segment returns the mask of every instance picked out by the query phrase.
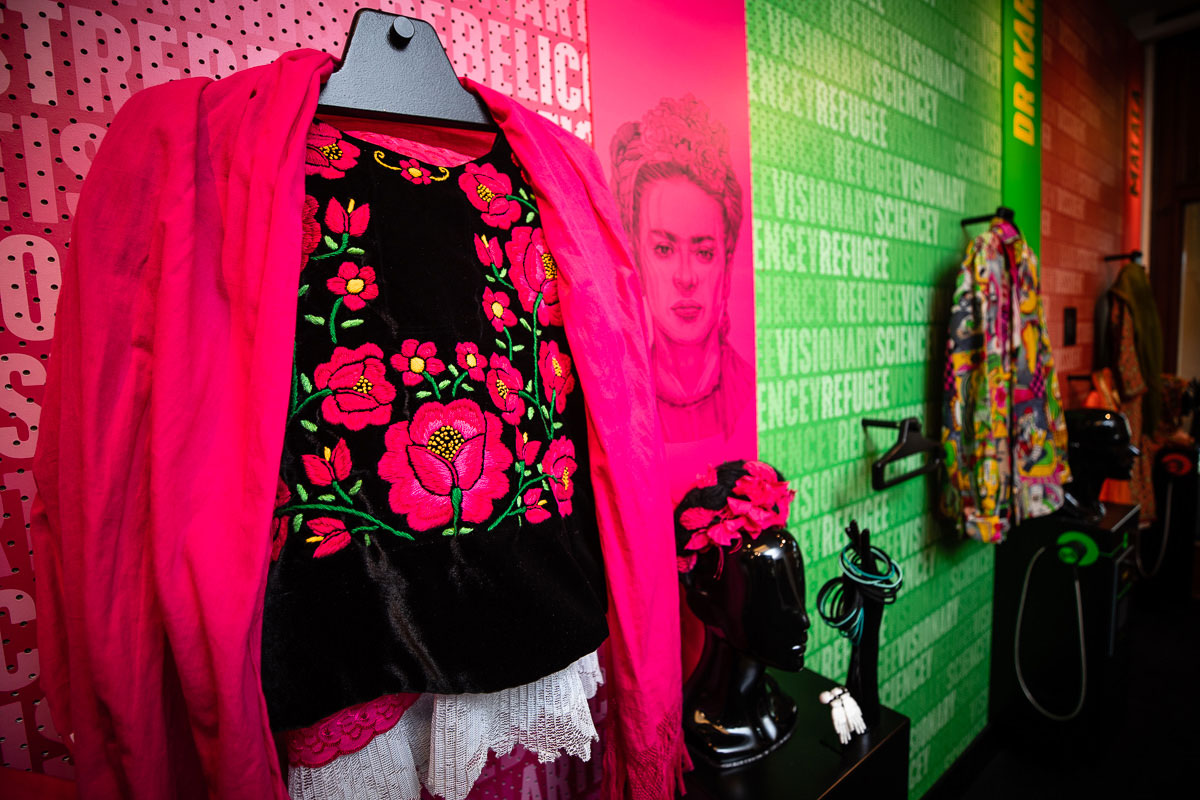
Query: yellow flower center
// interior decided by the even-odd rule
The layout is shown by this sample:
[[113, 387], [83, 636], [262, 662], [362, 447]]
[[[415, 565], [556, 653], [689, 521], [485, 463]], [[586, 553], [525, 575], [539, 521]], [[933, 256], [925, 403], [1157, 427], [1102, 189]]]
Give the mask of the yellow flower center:
[[335, 161], [343, 157], [343, 152], [337, 143], [324, 146], [318, 149], [323, 155], [331, 161]]
[[494, 318], [502, 318], [505, 310], [505, 307], [498, 301], [494, 301], [491, 306], [491, 311]]
[[551, 362], [552, 368], [555, 376], [561, 378], [563, 374], [561, 366], [558, 360], [552, 357]]
[[425, 370], [426, 365], [426, 361], [422, 358], [418, 356], [415, 356], [410, 359], [410, 370], [415, 373], [420, 374]]
[[323, 451], [324, 455], [324, 461], [331, 461], [331, 448], [325, 447]]
[[551, 254], [547, 253], [543, 253], [541, 256], [541, 260], [546, 277], [549, 280], [555, 279], [557, 275], [557, 266], [555, 261]]
[[469, 368], [475, 368], [478, 363], [475, 353], [467, 353], [465, 357], [465, 361]]
[[406, 171], [411, 178], [419, 178], [423, 176], [423, 171], [421, 168], [413, 166], [414, 167], [408, 167]]
[[570, 488], [570, 477], [569, 468], [564, 467], [561, 479], [561, 483], [565, 491]]
[[346, 289], [349, 294], [359, 294], [364, 290], [366, 283], [362, 278], [354, 278], [346, 281]]
[[509, 394], [509, 389], [507, 386], [501, 379], [497, 378], [495, 384], [499, 395], [501, 399], [506, 399]]
[[450, 426], [442, 426], [433, 432], [428, 441], [427, 448], [433, 452], [447, 460], [453, 460], [465, 443], [465, 437], [457, 430]]
[[360, 377], [352, 389], [355, 391], [364, 394], [368, 394], [374, 386], [365, 376]]
[[489, 203], [496, 197], [495, 193], [481, 183], [477, 183], [476, 190], [477, 194], [485, 203]]

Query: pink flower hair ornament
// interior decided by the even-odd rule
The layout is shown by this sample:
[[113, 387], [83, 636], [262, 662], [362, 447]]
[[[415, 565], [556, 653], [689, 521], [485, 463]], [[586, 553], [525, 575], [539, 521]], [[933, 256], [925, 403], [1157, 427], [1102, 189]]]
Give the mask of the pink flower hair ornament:
[[676, 508], [677, 567], [680, 573], [689, 573], [694, 570], [702, 555], [712, 550], [716, 553], [715, 577], [719, 577], [723, 569], [725, 554], [737, 551], [749, 540], [754, 541], [766, 530], [787, 525], [791, 502], [795, 495], [779, 472], [763, 461], [728, 461], [715, 468], [710, 467], [697, 477], [697, 481]]

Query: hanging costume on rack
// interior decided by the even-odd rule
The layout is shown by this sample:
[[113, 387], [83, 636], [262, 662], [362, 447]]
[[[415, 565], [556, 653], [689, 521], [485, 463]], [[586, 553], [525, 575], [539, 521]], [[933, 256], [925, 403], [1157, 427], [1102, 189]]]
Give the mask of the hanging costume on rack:
[[943, 500], [946, 511], [956, 517], [965, 535], [986, 542], [1000, 542], [1014, 523], [1054, 512], [1064, 502], [1063, 484], [1069, 480], [1066, 424], [1039, 292], [1036, 258], [1014, 225], [996, 218], [987, 232], [973, 239], [959, 271], [950, 314], [944, 382], [943, 432], [949, 481]]
[[[310, 332], [331, 334], [321, 364], [300, 364], [313, 392], [291, 371], [300, 259], [329, 251], [311, 246], [312, 219], [304, 219], [306, 137], [330, 56], [301, 50], [217, 82], [194, 78], [149, 89], [131, 98], [114, 121], [79, 200], [42, 417], [34, 539], [38, 550], [43, 680], [58, 729], [70, 734], [81, 794], [90, 797], [286, 798], [264, 699], [261, 651], [272, 644], [262, 616], [270, 563], [275, 584], [295, 578], [295, 569], [372, 568], [383, 545], [413, 547], [398, 533], [436, 537], [433, 548], [486, 546], [487, 529], [510, 505], [522, 507], [522, 536], [541, 524], [561, 530], [570, 480], [584, 464], [579, 440], [574, 468], [550, 429], [536, 462], [560, 481], [513, 496], [519, 443], [498, 348], [483, 338], [500, 401], [481, 384], [470, 398], [437, 401], [451, 356], [431, 335], [387, 353], [390, 370], [346, 320], [374, 318], [388, 292], [383, 275], [350, 253], [319, 289], [338, 310]], [[608, 588], [610, 718], [605, 767], [608, 796], [671, 797], [682, 767], [678, 623], [670, 511], [657, 488], [661, 460], [637, 280], [599, 167], [587, 146], [506, 98], [475, 85], [532, 185], [546, 251], [530, 240], [523, 256], [543, 265], [552, 252], [566, 348], [539, 341], [537, 398], [554, 382], [547, 413], [567, 401], [565, 348], [587, 408], [587, 456]], [[326, 230], [357, 235], [368, 214], [334, 192], [324, 209]], [[438, 662], [421, 656], [416, 670], [379, 691], [470, 688], [436, 681]], [[586, 658], [603, 634], [595, 626], [534, 671], [561, 669]], [[286, 494], [277, 478], [286, 429], [294, 462]], [[498, 655], [464, 639], [461, 666]], [[385, 431], [377, 454], [355, 435], [372, 426]], [[343, 171], [349, 147], [323, 150], [330, 169]], [[550, 595], [539, 610], [552, 624], [560, 609]], [[481, 573], [468, 571], [447, 580], [461, 588]], [[526, 299], [518, 289], [508, 297], [511, 313]], [[434, 397], [417, 397], [426, 374]], [[359, 491], [346, 478], [366, 468]], [[301, 414], [293, 391], [313, 400]]]

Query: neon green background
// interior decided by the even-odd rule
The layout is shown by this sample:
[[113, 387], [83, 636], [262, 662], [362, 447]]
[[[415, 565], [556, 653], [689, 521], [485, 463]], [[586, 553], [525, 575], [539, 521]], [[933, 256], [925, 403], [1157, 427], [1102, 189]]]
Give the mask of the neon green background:
[[910, 797], [922, 795], [982, 729], [987, 717], [993, 554], [989, 547], [965, 542], [931, 516], [930, 479], [911, 481], [881, 493], [870, 489], [869, 464], [891, 444], [895, 432], [861, 429], [860, 419], [918, 417], [932, 437], [939, 437], [940, 375], [948, 288], [967, 241], [958, 220], [992, 211], [1001, 200], [1001, 4], [993, 2], [930, 3], [917, 0], [800, 0], [773, 2], [747, 3], [753, 187], [760, 455], [785, 472], [798, 494], [791, 518], [806, 560], [808, 604], [815, 620], [810, 641], [809, 668], [832, 678], [844, 680], [850, 646], [815, 617], [815, 594], [837, 572], [835, 556], [847, 539], [841, 530], [852, 516], [873, 531], [875, 541], [901, 563], [906, 581], [897, 603], [885, 612], [880, 669], [882, 700], [911, 718]]

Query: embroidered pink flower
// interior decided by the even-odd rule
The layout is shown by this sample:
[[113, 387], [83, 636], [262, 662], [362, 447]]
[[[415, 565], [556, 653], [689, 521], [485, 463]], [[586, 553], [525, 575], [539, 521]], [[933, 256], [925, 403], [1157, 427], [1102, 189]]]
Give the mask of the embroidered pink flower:
[[504, 266], [504, 253], [498, 237], [487, 238], [476, 234], [474, 239], [477, 256], [482, 263], [487, 266], [494, 266], [498, 272]]
[[539, 371], [543, 382], [545, 395], [547, 402], [553, 401], [556, 413], [562, 413], [565, 407], [567, 397], [575, 386], [575, 378], [572, 371], [572, 362], [569, 356], [559, 350], [558, 343], [553, 340], [549, 342], [543, 341], [540, 346], [539, 359]]
[[533, 524], [539, 523], [549, 519], [551, 515], [544, 507], [547, 503], [547, 500], [541, 498], [542, 490], [540, 487], [535, 487], [526, 491], [523, 496], [523, 500], [525, 508], [524, 516], [527, 521]]
[[518, 202], [507, 197], [512, 193], [511, 181], [508, 176], [498, 172], [492, 165], [467, 163], [463, 174], [459, 178], [459, 184], [474, 207], [482, 212], [481, 219], [488, 225], [506, 230], [522, 215], [522, 207]]
[[319, 208], [319, 203], [313, 196], [305, 195], [302, 212], [302, 268], [307, 265], [310, 256], [315, 250], [322, 238], [320, 223], [316, 220], [316, 215]]
[[314, 535], [305, 540], [310, 543], [316, 542], [320, 543], [313, 554], [313, 558], [323, 558], [338, 552], [346, 547], [352, 539], [349, 532], [342, 521], [334, 518], [323, 517], [311, 520], [307, 523]]
[[327, 287], [332, 293], [342, 296], [345, 307], [352, 311], [358, 311], [364, 308], [367, 300], [375, 299], [379, 294], [375, 270], [371, 267], [361, 267], [353, 262], [347, 261], [340, 265], [337, 275], [328, 279], [326, 283]]
[[541, 298], [536, 315], [540, 325], [562, 325], [562, 315], [558, 289], [558, 265], [546, 246], [542, 228], [519, 227], [513, 230], [512, 238], [505, 246], [512, 269], [512, 279], [522, 306], [528, 312], [532, 312], [539, 294]]
[[[279, 558], [286, 541], [290, 524], [290, 517], [284, 516], [273, 517], [271, 561], [275, 562]], [[277, 491], [274, 508], [279, 509], [291, 502], [291, 493], [286, 483], [280, 478], [277, 487]]]
[[352, 465], [350, 453], [344, 439], [339, 439], [336, 445], [332, 449], [325, 447], [321, 456], [308, 454], [302, 455], [302, 462], [306, 473], [311, 483], [317, 486], [329, 486], [335, 481], [345, 480], [349, 475]]
[[398, 162], [401, 174], [404, 178], [415, 184], [424, 185], [431, 183], [431, 171], [425, 168], [415, 159], [403, 159]]
[[326, 420], [335, 424], [341, 424], [353, 431], [363, 430], [367, 425], [387, 425], [391, 420], [392, 402], [395, 398], [395, 388], [385, 380], [385, 369], [380, 348], [368, 342], [353, 350], [343, 347], [336, 347], [330, 361], [318, 366], [314, 372], [314, 381], [317, 388], [332, 392], [322, 400], [322, 412]]
[[354, 199], [349, 200], [348, 206], [344, 208], [337, 199], [333, 197], [327, 207], [325, 217], [325, 225], [335, 234], [347, 233], [352, 236], [360, 236], [365, 232], [370, 217], [369, 204], [365, 204], [356, 208]]
[[572, 513], [572, 498], [574, 490], [574, 477], [577, 470], [577, 463], [575, 459], [575, 448], [573, 442], [563, 436], [551, 442], [542, 461], [543, 472], [550, 481], [551, 489], [561, 515], [566, 516]]
[[524, 382], [519, 372], [514, 368], [506, 357], [493, 353], [490, 358], [485, 380], [491, 399], [501, 411], [501, 417], [510, 424], [517, 425], [526, 409], [525, 401], [518, 393], [523, 390]]
[[489, 288], [484, 288], [483, 307], [488, 319], [497, 333], [502, 332], [505, 327], [515, 325], [517, 320], [514, 313], [509, 307], [509, 298], [505, 292], [494, 292]]
[[494, 503], [509, 491], [509, 480], [505, 473], [512, 463], [512, 454], [501, 444], [502, 423], [491, 413], [482, 411], [473, 400], [459, 399], [444, 405], [434, 401], [419, 406], [410, 421], [399, 422], [389, 427], [385, 435], [386, 452], [379, 462], [379, 475], [391, 484], [389, 503], [393, 511], [407, 516], [408, 523], [414, 530], [428, 530], [452, 522], [456, 515], [461, 522], [482, 523], [491, 515]]
[[470, 378], [481, 382], [484, 378], [484, 361], [479, 351], [478, 346], [473, 343], [461, 342], [456, 345], [456, 359], [458, 366], [465, 370]]
[[314, 174], [333, 179], [342, 177], [347, 170], [355, 166], [360, 152], [359, 148], [343, 138], [341, 132], [326, 123], [314, 121], [309, 129], [306, 140], [305, 175]]
[[515, 436], [516, 441], [515, 452], [518, 460], [522, 461], [527, 465], [531, 465], [536, 461], [537, 455], [540, 450], [541, 442], [535, 440], [530, 442], [528, 438], [528, 434], [517, 431]]
[[407, 339], [402, 343], [400, 354], [392, 356], [390, 360], [393, 367], [398, 371], [402, 372], [402, 382], [408, 386], [416, 386], [426, 379], [426, 375], [437, 375], [444, 371], [445, 367], [443, 362], [436, 357], [436, 346], [431, 342], [420, 343], [415, 339]]

